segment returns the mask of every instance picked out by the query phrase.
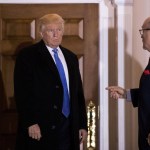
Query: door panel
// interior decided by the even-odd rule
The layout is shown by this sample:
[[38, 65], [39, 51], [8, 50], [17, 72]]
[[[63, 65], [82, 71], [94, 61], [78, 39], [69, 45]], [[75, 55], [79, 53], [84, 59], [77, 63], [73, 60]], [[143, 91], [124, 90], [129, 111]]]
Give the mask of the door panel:
[[[84, 91], [87, 105], [91, 99], [97, 105], [98, 95], [97, 85], [98, 77], [98, 4], [41, 4], [43, 5], [35, 4], [29, 4], [17, 5], [19, 4], [8, 5], [2, 4], [0, 7], [0, 71], [0, 129], [0, 144], [1, 150], [12, 150], [14, 149], [16, 129], [17, 129], [17, 115], [16, 111], [14, 98], [13, 79], [13, 74], [16, 56], [19, 50], [24, 47], [31, 44], [36, 42], [39, 40], [39, 36], [36, 25], [39, 18], [44, 15], [50, 13], [57, 13], [61, 15], [65, 20], [65, 30], [64, 37], [62, 43], [63, 46], [71, 50], [79, 56], [80, 59], [82, 55], [82, 60], [83, 64], [82, 68], [82, 72]], [[86, 149], [86, 146], [83, 148]]]

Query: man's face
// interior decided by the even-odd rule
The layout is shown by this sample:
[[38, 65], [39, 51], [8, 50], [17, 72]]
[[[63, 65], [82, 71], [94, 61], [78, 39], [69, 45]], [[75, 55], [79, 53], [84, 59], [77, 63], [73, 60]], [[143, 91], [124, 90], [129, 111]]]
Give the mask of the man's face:
[[61, 43], [63, 34], [63, 28], [61, 23], [54, 23], [46, 25], [45, 25], [43, 29], [42, 30], [41, 34], [44, 41], [46, 45], [51, 47], [54, 48], [58, 47]]
[[143, 30], [145, 29], [150, 29], [150, 18], [148, 18], [144, 23], [142, 27], [143, 31], [143, 34], [141, 36], [143, 44], [143, 49], [150, 51], [150, 30]]

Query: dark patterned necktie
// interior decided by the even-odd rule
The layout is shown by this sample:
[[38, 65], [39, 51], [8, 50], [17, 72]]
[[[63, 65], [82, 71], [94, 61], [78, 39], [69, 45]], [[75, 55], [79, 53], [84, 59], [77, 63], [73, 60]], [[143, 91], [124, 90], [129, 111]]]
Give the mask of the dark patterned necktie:
[[58, 71], [60, 76], [63, 87], [63, 103], [62, 112], [64, 115], [64, 116], [68, 117], [70, 113], [70, 110], [69, 97], [67, 83], [65, 74], [63, 66], [61, 61], [58, 56], [58, 49], [54, 49], [52, 50], [54, 53], [54, 57]]

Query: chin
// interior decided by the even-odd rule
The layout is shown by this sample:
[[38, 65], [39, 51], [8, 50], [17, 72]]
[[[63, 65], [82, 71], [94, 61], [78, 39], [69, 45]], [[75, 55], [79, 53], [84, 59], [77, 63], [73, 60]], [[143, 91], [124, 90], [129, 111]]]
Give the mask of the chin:
[[150, 51], [150, 47], [144, 47], [143, 45], [143, 49], [148, 51], [149, 53]]
[[147, 48], [143, 47], [143, 49], [148, 51], [149, 52], [150, 52], [150, 48]]
[[146, 50], [147, 50], [147, 47], [143, 45], [143, 49]]

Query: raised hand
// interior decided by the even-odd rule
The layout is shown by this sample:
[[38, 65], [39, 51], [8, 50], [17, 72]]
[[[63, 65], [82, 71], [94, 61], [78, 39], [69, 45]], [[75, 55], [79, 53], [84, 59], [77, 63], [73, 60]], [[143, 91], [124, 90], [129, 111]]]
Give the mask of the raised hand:
[[122, 98], [126, 98], [126, 90], [124, 88], [117, 86], [110, 86], [105, 88], [107, 89], [105, 90], [108, 90], [110, 94], [110, 97], [117, 100], [117, 99]]

